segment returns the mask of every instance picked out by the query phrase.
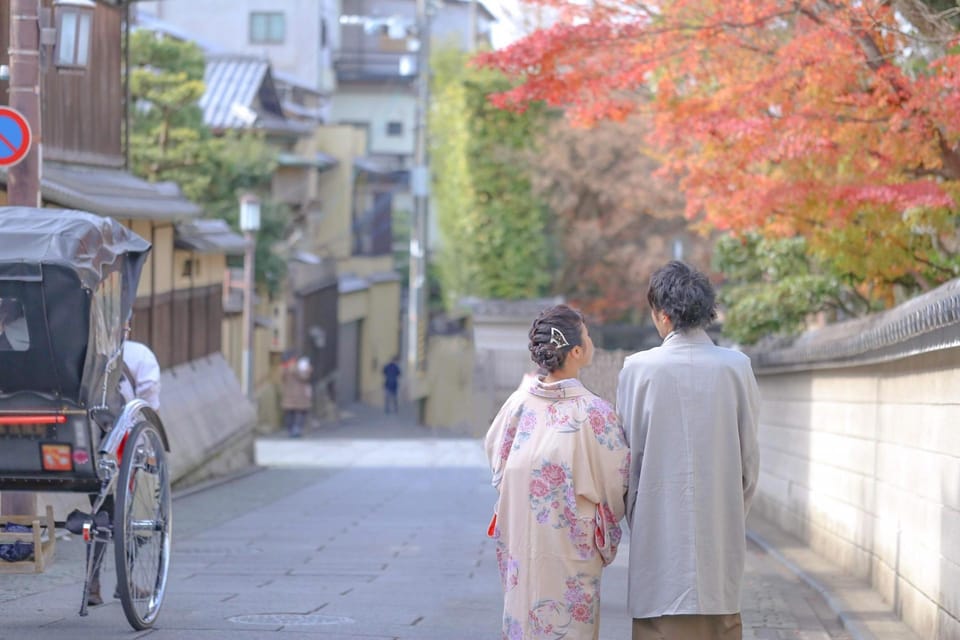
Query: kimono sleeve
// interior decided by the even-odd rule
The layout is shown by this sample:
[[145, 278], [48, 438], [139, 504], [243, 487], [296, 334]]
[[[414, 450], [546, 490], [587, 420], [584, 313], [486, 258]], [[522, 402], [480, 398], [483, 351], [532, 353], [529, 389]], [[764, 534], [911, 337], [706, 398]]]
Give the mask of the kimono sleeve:
[[587, 408], [587, 419], [581, 428], [580, 459], [577, 494], [596, 504], [594, 516], [595, 522], [594, 535], [596, 548], [605, 566], [614, 560], [622, 535], [620, 522], [624, 516], [630, 454], [621, 424], [613, 408], [605, 401], [595, 398]]
[[523, 405], [516, 391], [503, 405], [489, 428], [484, 441], [484, 447], [492, 473], [492, 485], [499, 491], [504, 469], [515, 439], [517, 431], [520, 411]]

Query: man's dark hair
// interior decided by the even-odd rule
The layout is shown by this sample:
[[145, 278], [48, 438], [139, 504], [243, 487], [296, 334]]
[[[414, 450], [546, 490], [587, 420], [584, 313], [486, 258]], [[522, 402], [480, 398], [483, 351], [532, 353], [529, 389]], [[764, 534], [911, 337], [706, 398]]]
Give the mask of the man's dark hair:
[[545, 373], [551, 373], [563, 367], [569, 350], [574, 346], [582, 345], [581, 332], [584, 321], [581, 312], [562, 304], [544, 309], [535, 320], [529, 332], [529, 349], [532, 361]]
[[674, 330], [681, 332], [694, 328], [705, 328], [717, 318], [715, 291], [705, 274], [680, 261], [672, 261], [656, 271], [651, 277], [646, 299], [654, 310], [664, 312], [671, 320]]

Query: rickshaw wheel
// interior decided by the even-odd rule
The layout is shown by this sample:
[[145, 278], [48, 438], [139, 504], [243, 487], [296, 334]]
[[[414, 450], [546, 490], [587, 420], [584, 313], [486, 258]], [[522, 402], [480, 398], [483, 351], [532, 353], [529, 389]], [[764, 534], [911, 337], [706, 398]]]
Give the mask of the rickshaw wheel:
[[126, 442], [120, 464], [116, 488], [113, 532], [118, 593], [125, 615], [133, 628], [139, 630], [150, 628], [157, 618], [164, 596], [170, 559], [172, 514], [169, 470], [162, 438], [156, 427], [148, 422], [140, 422], [131, 431]]

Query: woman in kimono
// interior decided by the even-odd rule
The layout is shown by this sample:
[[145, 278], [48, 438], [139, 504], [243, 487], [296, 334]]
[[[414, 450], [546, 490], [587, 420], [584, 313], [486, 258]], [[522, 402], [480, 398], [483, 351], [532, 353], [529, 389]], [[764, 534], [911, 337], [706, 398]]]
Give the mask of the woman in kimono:
[[629, 453], [623, 431], [612, 406], [586, 389], [577, 377], [581, 368], [591, 364], [594, 348], [581, 314], [564, 304], [542, 311], [529, 332], [531, 358], [540, 367], [540, 376], [526, 379], [502, 407], [486, 435], [485, 448], [493, 473], [493, 485], [500, 495], [489, 533], [496, 541], [496, 552], [504, 594], [502, 640], [588, 640], [598, 638], [601, 570], [614, 559], [621, 536], [619, 522], [624, 515]]

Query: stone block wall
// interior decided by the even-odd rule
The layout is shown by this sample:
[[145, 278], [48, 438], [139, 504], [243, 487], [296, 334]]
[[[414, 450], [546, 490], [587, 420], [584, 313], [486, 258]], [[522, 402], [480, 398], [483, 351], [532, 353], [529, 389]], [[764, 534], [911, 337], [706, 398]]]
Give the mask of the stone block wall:
[[614, 406], [616, 402], [616, 392], [619, 373], [622, 368], [624, 359], [634, 351], [616, 350], [606, 350], [596, 349], [592, 365], [581, 370], [580, 379], [587, 388], [600, 397]]
[[222, 354], [218, 353], [164, 371], [162, 375], [161, 406], [160, 414], [170, 442], [170, 461], [174, 488], [182, 487], [225, 474], [252, 464], [253, 436], [257, 418], [256, 409], [244, 395], [237, 378]]
[[755, 510], [806, 542], [811, 548], [869, 582], [922, 638], [960, 640], [960, 392], [960, 348], [955, 347], [864, 366], [759, 374], [761, 393], [761, 474]]

